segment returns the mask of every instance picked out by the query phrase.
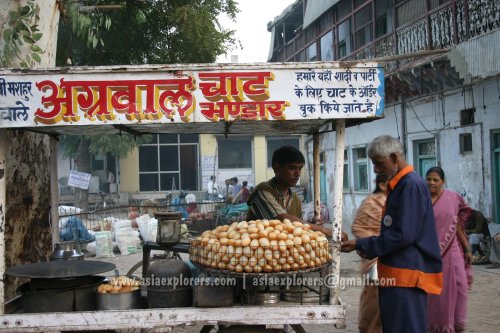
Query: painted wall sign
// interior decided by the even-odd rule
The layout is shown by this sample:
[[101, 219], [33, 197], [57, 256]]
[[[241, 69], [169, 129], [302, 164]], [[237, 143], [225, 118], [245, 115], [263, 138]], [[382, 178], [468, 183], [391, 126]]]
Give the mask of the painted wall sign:
[[196, 70], [186, 66], [180, 71], [99, 71], [74, 70], [69, 73], [52, 72], [19, 74], [15, 73], [0, 74], [0, 128], [72, 125], [172, 123], [209, 122], [246, 120], [263, 121], [351, 118], [365, 118], [382, 116], [384, 107], [384, 72], [374, 63], [357, 64], [347, 68], [333, 62], [330, 66], [315, 66], [304, 68], [284, 65], [254, 68], [255, 67], [233, 66], [225, 70], [223, 66], [209, 66]]
[[70, 186], [78, 187], [84, 189], [88, 189], [89, 187], [90, 182], [91, 178], [91, 174], [75, 171], [77, 170], [71, 170], [69, 175], [68, 184]]

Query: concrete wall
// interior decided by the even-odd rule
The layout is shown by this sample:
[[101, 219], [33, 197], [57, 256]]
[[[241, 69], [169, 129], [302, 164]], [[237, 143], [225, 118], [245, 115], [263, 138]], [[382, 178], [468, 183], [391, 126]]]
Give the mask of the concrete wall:
[[[387, 107], [385, 111], [385, 118], [346, 129], [346, 145], [349, 155], [350, 189], [344, 189], [343, 230], [350, 231], [353, 218], [361, 202], [373, 189], [375, 176], [371, 162], [369, 162], [369, 191], [353, 191], [353, 181], [352, 148], [361, 147], [367, 144], [377, 136], [386, 134], [401, 138], [406, 146], [408, 163], [415, 164], [414, 145], [415, 141], [434, 138], [436, 143], [436, 155], [438, 164], [444, 169], [447, 176], [447, 187], [463, 195], [471, 206], [482, 211], [488, 216], [494, 216], [494, 207], [491, 147], [492, 131], [500, 129], [500, 92], [496, 78], [474, 84], [473, 88], [460, 89], [415, 100]], [[325, 152], [325, 160], [327, 183], [327, 203], [331, 216], [333, 212], [333, 186], [335, 149], [335, 132], [322, 134], [320, 142], [320, 152]], [[473, 153], [460, 154], [459, 134], [472, 133]], [[474, 125], [460, 126], [460, 110], [476, 108]], [[308, 142], [307, 147], [309, 154], [308, 158], [312, 161], [312, 142]], [[406, 122], [402, 119], [403, 111], [406, 115]]]
[[121, 158], [119, 161], [119, 171], [120, 169], [119, 179], [117, 176], [117, 180], [120, 185], [120, 192], [124, 192], [135, 193], [139, 192], [139, 149], [135, 149], [125, 158]]

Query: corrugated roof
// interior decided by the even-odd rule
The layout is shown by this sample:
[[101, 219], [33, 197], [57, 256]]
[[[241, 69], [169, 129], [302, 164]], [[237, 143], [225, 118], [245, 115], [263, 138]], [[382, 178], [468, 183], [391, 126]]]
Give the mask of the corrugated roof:
[[500, 30], [496, 30], [461, 43], [454, 48], [448, 55], [451, 64], [455, 68], [466, 83], [470, 83], [472, 78], [484, 78], [496, 76], [500, 73]]
[[305, 12], [303, 25], [303, 29], [305, 29], [311, 24], [315, 21], [324, 13], [333, 6], [341, 0], [322, 0], [320, 1], [308, 1]]
[[303, 0], [297, 0], [292, 4], [285, 8], [282, 13], [278, 16], [275, 17], [273, 21], [269, 21], [267, 25], [267, 28], [270, 33], [272, 29], [274, 25], [275, 25], [281, 21], [285, 18], [291, 13], [292, 13], [295, 8], [296, 7], [300, 5], [301, 7], [302, 5]]

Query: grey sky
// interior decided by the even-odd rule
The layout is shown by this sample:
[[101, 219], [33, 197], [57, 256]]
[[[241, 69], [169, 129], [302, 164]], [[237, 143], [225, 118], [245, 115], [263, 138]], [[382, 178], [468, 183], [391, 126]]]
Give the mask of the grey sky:
[[267, 30], [267, 23], [280, 15], [287, 6], [295, 2], [295, 0], [239, 0], [239, 6], [240, 12], [237, 16], [236, 22], [232, 22], [226, 18], [221, 18], [221, 23], [225, 28], [229, 28], [237, 31], [237, 37], [240, 39], [243, 49], [233, 50], [225, 57], [219, 57], [216, 62], [231, 62], [231, 55], [237, 55], [239, 63], [254, 62], [266, 62], [268, 57], [271, 35]]

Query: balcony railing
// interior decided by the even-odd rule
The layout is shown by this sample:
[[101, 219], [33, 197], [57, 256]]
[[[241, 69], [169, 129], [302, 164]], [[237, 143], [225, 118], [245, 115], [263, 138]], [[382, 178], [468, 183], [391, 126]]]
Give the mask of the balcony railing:
[[[448, 48], [474, 37], [500, 28], [500, 0], [452, 0], [446, 4], [439, 6], [410, 22], [398, 28], [393, 32], [375, 40], [350, 54], [338, 60], [356, 60], [403, 54], [426, 50]], [[302, 45], [308, 45], [310, 41], [305, 41], [305, 43], [295, 44], [295, 50], [292, 42], [284, 49], [278, 50], [275, 58], [293, 62], [295, 53], [303, 51]], [[389, 69], [394, 68], [397, 64], [388, 64]], [[411, 61], [404, 61], [405, 65]], [[321, 36], [315, 36], [316, 40]]]

